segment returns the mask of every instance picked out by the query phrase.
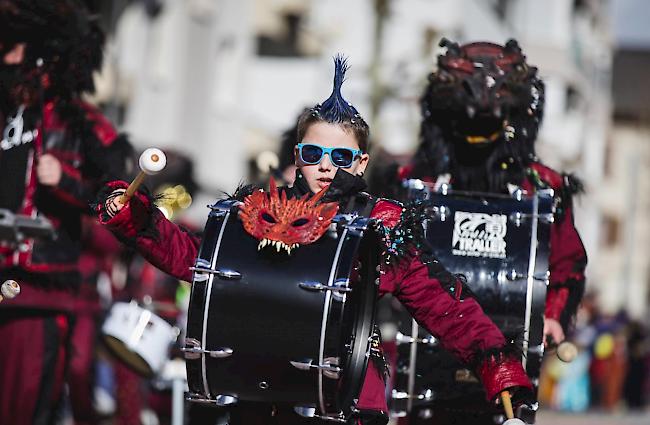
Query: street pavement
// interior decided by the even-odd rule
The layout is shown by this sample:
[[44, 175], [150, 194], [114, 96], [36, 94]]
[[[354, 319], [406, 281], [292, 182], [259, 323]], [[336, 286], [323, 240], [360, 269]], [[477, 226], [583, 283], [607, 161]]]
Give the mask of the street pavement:
[[650, 425], [650, 412], [641, 413], [613, 414], [601, 412], [592, 412], [581, 414], [572, 414], [555, 412], [542, 409], [538, 412], [536, 425]]

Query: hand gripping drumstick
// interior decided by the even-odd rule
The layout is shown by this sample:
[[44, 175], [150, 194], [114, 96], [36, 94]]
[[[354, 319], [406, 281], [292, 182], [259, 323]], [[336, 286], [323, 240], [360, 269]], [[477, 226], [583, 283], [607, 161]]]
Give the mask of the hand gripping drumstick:
[[139, 166], [141, 170], [140, 172], [127, 188], [125, 193], [121, 197], [122, 204], [126, 204], [135, 193], [143, 181], [146, 175], [154, 175], [163, 170], [166, 165], [166, 156], [160, 149], [154, 148], [147, 148], [141, 155], [139, 159]]
[[502, 425], [525, 425], [525, 423], [519, 419], [514, 417], [514, 414], [512, 406], [511, 399], [509, 391], [502, 391], [500, 394], [507, 420]]

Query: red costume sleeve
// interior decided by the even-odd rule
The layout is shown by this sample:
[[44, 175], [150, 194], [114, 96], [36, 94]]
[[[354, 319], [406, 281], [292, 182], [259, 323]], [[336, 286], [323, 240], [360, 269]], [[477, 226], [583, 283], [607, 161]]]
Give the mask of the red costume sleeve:
[[[108, 217], [104, 209], [104, 203], [100, 202], [97, 207], [100, 223], [108, 227], [118, 238], [135, 247], [144, 258], [159, 269], [179, 279], [187, 281], [192, 281], [192, 273], [189, 268], [194, 265], [200, 243], [200, 238], [166, 219], [147, 196], [139, 192], [113, 218]], [[121, 181], [115, 181], [108, 184], [110, 191], [128, 187], [128, 183]]]
[[[478, 374], [485, 387], [488, 399], [492, 400], [503, 390], [513, 387], [533, 388], [519, 360], [505, 354], [507, 344], [504, 336], [496, 326], [483, 312], [479, 304], [472, 298], [461, 299], [458, 289], [454, 297], [441, 285], [440, 281], [430, 276], [428, 266], [421, 261], [417, 255], [395, 265], [386, 267], [381, 276], [380, 295], [391, 293], [397, 297], [419, 324], [424, 327], [441, 342], [442, 346], [466, 363], [478, 362]], [[373, 211], [373, 217], [382, 219], [385, 226], [392, 227], [399, 222], [402, 210], [400, 206], [388, 201], [379, 201]]]
[[[549, 265], [550, 275], [550, 283], [547, 290], [545, 317], [560, 320], [562, 314], [566, 308], [570, 298], [571, 291], [583, 286], [585, 278], [584, 273], [587, 261], [584, 247], [573, 222], [573, 216], [571, 208], [566, 208], [561, 218], [552, 225], [551, 231]], [[576, 304], [571, 310], [578, 306]]]
[[552, 188], [560, 202], [558, 206], [559, 211], [551, 228], [549, 261], [550, 283], [547, 292], [545, 317], [560, 320], [565, 325], [570, 317], [574, 314], [584, 289], [585, 277], [584, 273], [587, 262], [587, 257], [585, 249], [573, 221], [572, 202], [572, 196], [575, 191], [571, 189], [572, 176], [564, 175], [540, 163], [534, 163], [530, 166], [538, 173], [539, 179]]

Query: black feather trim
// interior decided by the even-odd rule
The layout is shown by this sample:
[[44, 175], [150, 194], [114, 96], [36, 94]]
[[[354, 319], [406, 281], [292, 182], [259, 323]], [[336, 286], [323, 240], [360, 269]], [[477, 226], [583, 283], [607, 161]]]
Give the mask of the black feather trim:
[[238, 186], [233, 193], [230, 193], [223, 191], [221, 193], [220, 199], [232, 200], [236, 200], [242, 202], [245, 198], [253, 193], [258, 190], [263, 189], [259, 186], [254, 184], [244, 184], [242, 181]]
[[506, 358], [520, 358], [526, 354], [523, 351], [523, 329], [514, 335], [506, 336], [507, 343], [500, 347], [495, 347], [485, 350], [477, 350], [470, 360], [469, 364], [475, 369], [487, 361], [500, 361]]
[[427, 209], [428, 207], [427, 203], [420, 201], [411, 201], [402, 208], [400, 220], [395, 226], [391, 227], [382, 226], [383, 234], [382, 238], [385, 245], [385, 250], [384, 261], [386, 265], [393, 266], [399, 264], [402, 260], [407, 259], [424, 252], [431, 252], [426, 239], [424, 229], [422, 224], [428, 217]]

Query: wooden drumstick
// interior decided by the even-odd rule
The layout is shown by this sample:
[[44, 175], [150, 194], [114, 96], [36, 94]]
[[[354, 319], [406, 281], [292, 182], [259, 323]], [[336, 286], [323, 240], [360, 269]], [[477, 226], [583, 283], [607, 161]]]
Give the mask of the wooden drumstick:
[[510, 395], [509, 391], [502, 391], [500, 394], [502, 402], [504, 407], [504, 411], [507, 419], [503, 425], [521, 425], [526, 423], [517, 418], [515, 418]]
[[508, 419], [512, 419], [514, 418], [514, 414], [512, 406], [511, 399], [509, 391], [502, 391], [500, 394], [507, 420]]
[[126, 204], [132, 197], [142, 183], [146, 175], [154, 175], [160, 172], [166, 165], [166, 156], [160, 149], [154, 148], [147, 148], [141, 155], [139, 159], [139, 166], [141, 170], [140, 172], [127, 188], [125, 193], [122, 195], [120, 200], [122, 204]]

